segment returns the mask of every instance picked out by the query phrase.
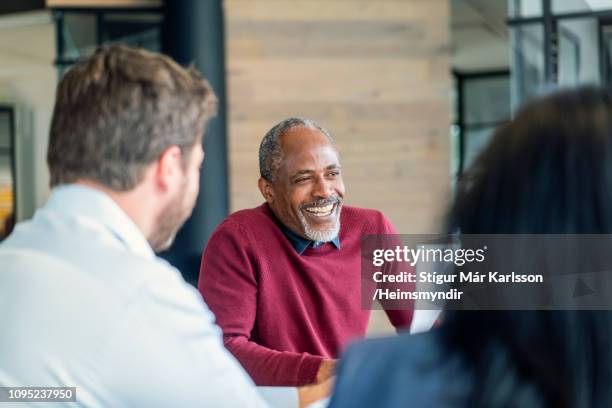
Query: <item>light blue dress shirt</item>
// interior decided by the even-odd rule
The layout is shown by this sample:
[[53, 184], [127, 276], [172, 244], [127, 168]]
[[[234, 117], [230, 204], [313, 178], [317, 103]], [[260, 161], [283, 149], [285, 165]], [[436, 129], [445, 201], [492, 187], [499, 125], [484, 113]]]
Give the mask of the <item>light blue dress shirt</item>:
[[[214, 323], [214, 317], [194, 288], [186, 284], [177, 270], [156, 256], [139, 229], [111, 198], [97, 190], [77, 185], [70, 185], [54, 189], [46, 205], [36, 213], [32, 220], [18, 224], [13, 234], [0, 245], [0, 386], [77, 386], [77, 405], [93, 407], [266, 407], [262, 395], [239, 364], [223, 346], [221, 331]], [[298, 403], [295, 389], [263, 389], [266, 398], [277, 406], [294, 406]]]

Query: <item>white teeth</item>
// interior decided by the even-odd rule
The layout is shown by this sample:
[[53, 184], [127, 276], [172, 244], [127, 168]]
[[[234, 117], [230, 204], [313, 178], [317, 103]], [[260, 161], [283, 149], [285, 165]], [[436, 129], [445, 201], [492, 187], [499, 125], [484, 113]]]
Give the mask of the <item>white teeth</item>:
[[334, 207], [334, 203], [329, 205], [321, 207], [313, 207], [305, 209], [308, 212], [318, 217], [324, 217], [330, 215]]

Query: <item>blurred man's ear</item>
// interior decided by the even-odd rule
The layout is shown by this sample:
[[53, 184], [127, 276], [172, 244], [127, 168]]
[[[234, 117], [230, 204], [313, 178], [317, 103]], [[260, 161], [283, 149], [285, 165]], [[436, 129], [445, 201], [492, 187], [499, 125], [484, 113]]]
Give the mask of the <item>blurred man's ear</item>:
[[258, 181], [258, 186], [262, 195], [267, 202], [268, 204], [272, 204], [274, 200], [274, 196], [272, 184], [268, 181], [262, 177], [260, 177]]
[[182, 184], [183, 177], [185, 177], [182, 164], [182, 150], [177, 146], [173, 145], [164, 150], [157, 160], [157, 168], [155, 174], [156, 183], [157, 187], [163, 190], [173, 190]]

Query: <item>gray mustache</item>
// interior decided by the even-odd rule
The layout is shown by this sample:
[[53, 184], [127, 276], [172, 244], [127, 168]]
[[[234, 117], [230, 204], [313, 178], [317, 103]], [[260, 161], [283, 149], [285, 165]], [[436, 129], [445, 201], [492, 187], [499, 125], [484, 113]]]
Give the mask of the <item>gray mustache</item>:
[[320, 200], [305, 204], [301, 205], [300, 208], [302, 209], [306, 209], [312, 207], [319, 207], [328, 205], [333, 204], [338, 204], [338, 205], [342, 204], [343, 200], [343, 199], [337, 196], [335, 196], [328, 199]]

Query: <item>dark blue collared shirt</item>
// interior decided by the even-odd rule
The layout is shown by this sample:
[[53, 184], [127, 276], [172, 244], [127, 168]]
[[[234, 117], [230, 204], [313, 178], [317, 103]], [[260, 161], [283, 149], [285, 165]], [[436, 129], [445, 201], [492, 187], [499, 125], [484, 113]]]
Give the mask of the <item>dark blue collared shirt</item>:
[[[292, 245], [296, 251], [300, 255], [304, 252], [306, 248], [311, 247], [316, 248], [326, 243], [306, 239], [298, 235], [292, 231], [283, 224], [279, 222], [281, 229]], [[341, 248], [340, 244], [339, 235], [337, 235], [331, 242], [337, 249]]]

